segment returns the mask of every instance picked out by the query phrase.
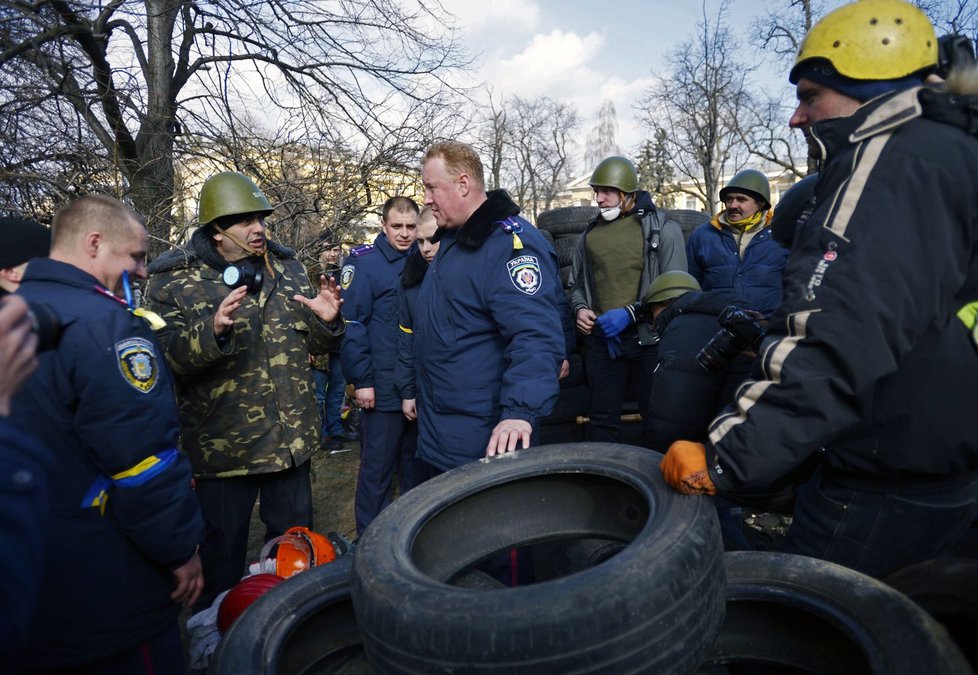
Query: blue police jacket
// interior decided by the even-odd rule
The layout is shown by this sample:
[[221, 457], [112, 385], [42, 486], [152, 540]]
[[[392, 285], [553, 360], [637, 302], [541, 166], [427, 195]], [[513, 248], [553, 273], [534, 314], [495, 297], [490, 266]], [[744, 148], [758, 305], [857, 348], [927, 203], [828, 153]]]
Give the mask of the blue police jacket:
[[394, 383], [394, 372], [398, 342], [397, 291], [400, 275], [409, 254], [415, 250], [415, 246], [405, 252], [398, 251], [391, 246], [385, 234], [380, 233], [372, 245], [363, 246], [353, 250], [340, 273], [342, 295], [344, 299], [343, 310], [347, 328], [341, 349], [341, 360], [345, 378], [356, 388], [373, 387], [375, 391], [376, 411], [401, 412], [401, 399]]
[[58, 317], [63, 330], [58, 348], [39, 354], [39, 368], [13, 400], [11, 420], [52, 452], [55, 467], [49, 472], [50, 516], [43, 533], [45, 555], [35, 568], [42, 577], [37, 610], [15, 668], [66, 668], [132, 649], [173, 625], [181, 608], [169, 598], [175, 587], [172, 571], [192, 558], [205, 529], [197, 500], [192, 490], [190, 461], [177, 448], [179, 425], [171, 375], [148, 324], [87, 273], [67, 263], [46, 259], [32, 260], [18, 293], [32, 303], [46, 303]]
[[745, 306], [769, 315], [781, 304], [783, 293], [782, 273], [790, 250], [771, 237], [771, 227], [766, 227], [755, 234], [747, 246], [742, 259], [738, 251], [738, 246], [733, 234], [710, 223], [704, 223], [691, 233], [686, 246], [688, 270], [699, 281], [703, 291], [722, 290], [733, 290], [735, 295], [742, 300]]
[[553, 250], [536, 228], [517, 216], [519, 208], [503, 190], [489, 192], [487, 199], [460, 228], [439, 230], [441, 246], [421, 285], [414, 316], [414, 333], [419, 429], [418, 456], [434, 466], [446, 470], [483, 457], [493, 428], [502, 419], [525, 419], [533, 425], [550, 413], [558, 395], [558, 369], [565, 352], [557, 295], [557, 261]]

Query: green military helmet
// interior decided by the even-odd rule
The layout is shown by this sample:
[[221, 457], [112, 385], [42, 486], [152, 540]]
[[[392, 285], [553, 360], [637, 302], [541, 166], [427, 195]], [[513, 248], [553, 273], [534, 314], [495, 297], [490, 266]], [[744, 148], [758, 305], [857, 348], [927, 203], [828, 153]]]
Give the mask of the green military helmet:
[[735, 190], [748, 193], [763, 202], [762, 208], [766, 209], [771, 207], [771, 199], [770, 184], [767, 177], [760, 171], [752, 169], [744, 169], [737, 173], [719, 192], [720, 201], [724, 201], [726, 192]]
[[593, 172], [589, 183], [592, 188], [599, 187], [613, 187], [628, 195], [638, 190], [638, 177], [636, 168], [632, 162], [625, 157], [617, 156], [611, 156], [601, 161]]
[[700, 291], [701, 287], [698, 281], [689, 273], [677, 270], [665, 272], [656, 277], [647, 289], [644, 299], [644, 303], [657, 303], [672, 299], [691, 291]]
[[266, 216], [275, 209], [254, 182], [245, 175], [235, 172], [222, 172], [212, 176], [205, 181], [199, 196], [198, 221], [199, 225], [206, 225], [223, 216], [259, 212]]

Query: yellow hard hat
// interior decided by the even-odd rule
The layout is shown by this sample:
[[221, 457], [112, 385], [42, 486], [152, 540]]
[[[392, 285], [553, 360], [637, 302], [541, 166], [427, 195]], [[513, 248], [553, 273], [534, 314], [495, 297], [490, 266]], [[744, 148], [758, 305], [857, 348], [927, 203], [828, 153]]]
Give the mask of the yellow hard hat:
[[807, 34], [800, 47], [788, 80], [795, 85], [800, 78], [799, 65], [814, 59], [826, 59], [840, 75], [857, 80], [895, 80], [936, 67], [938, 59], [938, 43], [933, 26], [925, 14], [917, 7], [901, 0], [858, 0], [828, 13]]

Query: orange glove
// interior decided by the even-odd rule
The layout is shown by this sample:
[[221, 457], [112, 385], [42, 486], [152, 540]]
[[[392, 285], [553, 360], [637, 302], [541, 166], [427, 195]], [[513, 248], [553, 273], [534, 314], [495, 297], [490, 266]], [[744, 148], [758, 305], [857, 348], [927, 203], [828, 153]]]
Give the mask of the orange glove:
[[660, 463], [660, 469], [666, 482], [675, 490], [683, 494], [703, 494], [712, 495], [716, 494], [716, 489], [707, 472], [705, 447], [702, 443], [680, 440], [672, 444]]

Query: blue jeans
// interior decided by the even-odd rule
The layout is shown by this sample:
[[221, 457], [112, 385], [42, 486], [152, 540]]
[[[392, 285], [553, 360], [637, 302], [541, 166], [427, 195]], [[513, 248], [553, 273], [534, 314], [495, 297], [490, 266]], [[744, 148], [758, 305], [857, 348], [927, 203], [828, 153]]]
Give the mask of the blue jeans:
[[325, 438], [330, 436], [337, 437], [343, 434], [342, 420], [341, 416], [346, 384], [340, 361], [339, 354], [330, 354], [330, 371], [324, 371], [314, 368], [312, 370], [314, 382], [314, 391], [321, 418], [321, 436]]
[[907, 565], [937, 557], [955, 543], [966, 530], [978, 511], [978, 478], [952, 488], [944, 487], [921, 493], [899, 494], [858, 490], [840, 485], [821, 471], [816, 471], [813, 477], [797, 489], [793, 521], [786, 538], [784, 551], [831, 561], [881, 579]]

